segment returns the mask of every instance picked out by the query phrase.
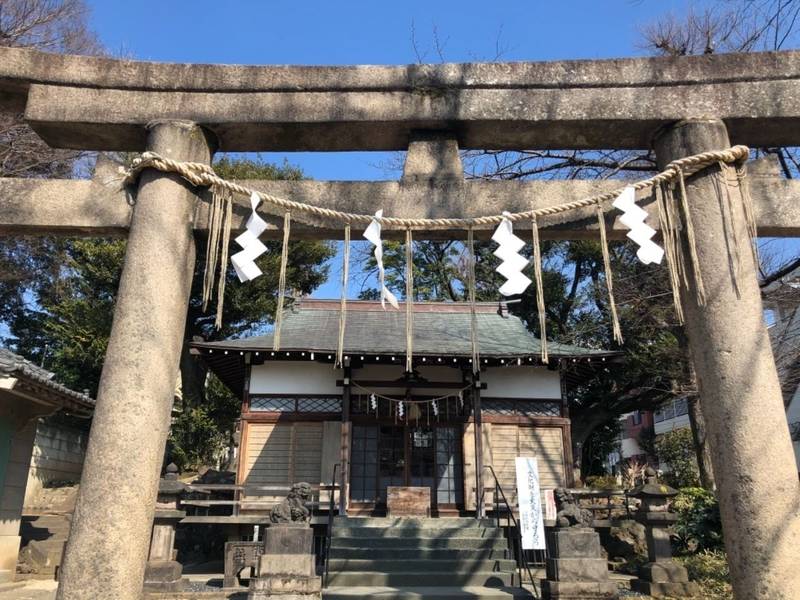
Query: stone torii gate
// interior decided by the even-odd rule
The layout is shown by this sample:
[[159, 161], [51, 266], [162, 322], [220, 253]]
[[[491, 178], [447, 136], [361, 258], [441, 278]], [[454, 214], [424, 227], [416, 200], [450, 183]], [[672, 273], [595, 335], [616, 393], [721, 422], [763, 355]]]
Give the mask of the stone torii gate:
[[[655, 148], [659, 163], [737, 143], [759, 146], [800, 145], [800, 52], [598, 61], [386, 67], [261, 67], [161, 64], [48, 54], [6, 47], [0, 50], [0, 103], [4, 109], [24, 111], [27, 121], [51, 147], [123, 151], [150, 150], [177, 160], [210, 163], [214, 151], [411, 150], [400, 182], [248, 182], [252, 187], [301, 201], [364, 214], [384, 207], [387, 215], [407, 217], [471, 216], [557, 204], [614, 187], [613, 182], [464, 182], [456, 149]], [[147, 169], [140, 177], [133, 204], [119, 187], [119, 175], [100, 167], [93, 181], [0, 180], [0, 234], [128, 235], [128, 246], [72, 530], [64, 560], [58, 597], [63, 600], [106, 598], [126, 600], [140, 597], [162, 455], [166, 437], [195, 256], [194, 233], [204, 233], [209, 193], [194, 189], [174, 175]], [[707, 304], [698, 307], [692, 292], [682, 294], [689, 342], [698, 377], [719, 493], [726, 544], [737, 598], [790, 598], [799, 588], [800, 490], [776, 372], [765, 326], [756, 275], [741, 214], [724, 212], [715, 189], [711, 170], [688, 178], [687, 186]], [[749, 173], [760, 235], [800, 236], [800, 184], [779, 179], [773, 165], [760, 165]], [[595, 236], [592, 211], [542, 220], [543, 237], [578, 238]], [[332, 222], [293, 227], [293, 234], [327, 240], [341, 235]], [[729, 251], [737, 251], [743, 262], [735, 285], [730, 274]], [[248, 211], [239, 198], [234, 226], [240, 229]], [[464, 232], [419, 232], [417, 238], [460, 235]], [[621, 237], [623, 228], [609, 222], [610, 236]], [[725, 247], [732, 229], [739, 247]]]

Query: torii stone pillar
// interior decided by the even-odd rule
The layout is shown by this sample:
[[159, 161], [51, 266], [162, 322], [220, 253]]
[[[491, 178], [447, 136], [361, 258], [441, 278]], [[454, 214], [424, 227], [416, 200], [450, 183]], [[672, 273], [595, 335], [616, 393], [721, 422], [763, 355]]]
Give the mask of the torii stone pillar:
[[[190, 185], [175, 175], [146, 169], [140, 176], [110, 338], [103, 368], [76, 508], [63, 562], [57, 598], [61, 600], [88, 600], [93, 599], [138, 600], [141, 596], [163, 453], [170, 423], [170, 416], [195, 262], [193, 227], [196, 197]], [[209, 163], [214, 150], [204, 130], [191, 123], [170, 121], [149, 125], [147, 149], [177, 160]]]
[[[768, 598], [772, 600], [796, 598], [800, 585], [798, 554], [800, 547], [800, 488], [777, 373], [763, 317], [759, 287], [738, 192], [733, 190], [732, 211], [719, 199], [713, 179], [718, 169], [707, 169], [686, 180], [690, 211], [696, 233], [696, 247], [707, 298], [706, 306], [698, 306], [692, 291], [682, 293], [689, 346], [695, 365], [717, 483], [725, 542], [736, 599]], [[660, 168], [672, 160], [706, 151], [724, 149], [731, 146], [725, 126], [720, 120], [682, 120], [659, 135], [655, 145]], [[737, 254], [740, 262], [737, 276], [732, 276]]]

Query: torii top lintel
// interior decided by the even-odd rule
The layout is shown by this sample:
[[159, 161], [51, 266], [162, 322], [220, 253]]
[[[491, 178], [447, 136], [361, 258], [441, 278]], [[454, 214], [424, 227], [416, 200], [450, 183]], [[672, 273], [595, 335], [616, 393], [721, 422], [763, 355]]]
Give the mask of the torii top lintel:
[[144, 149], [146, 124], [154, 120], [183, 119], [201, 124], [215, 133], [222, 151], [406, 150], [412, 130], [446, 129], [456, 134], [460, 147], [489, 149], [648, 148], [659, 127], [684, 118], [712, 117], [724, 120], [733, 142], [756, 146], [800, 145], [800, 52], [785, 52], [576, 61], [385, 66], [264, 66], [173, 64], [51, 54], [20, 48], [0, 48], [0, 104], [21, 110], [37, 132], [53, 147], [135, 151]]

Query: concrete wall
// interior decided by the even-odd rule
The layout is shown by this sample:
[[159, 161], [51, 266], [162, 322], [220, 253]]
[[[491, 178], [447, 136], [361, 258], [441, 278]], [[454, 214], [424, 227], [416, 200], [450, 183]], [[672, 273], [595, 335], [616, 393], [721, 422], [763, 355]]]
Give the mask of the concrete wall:
[[25, 506], [32, 506], [35, 502], [36, 497], [45, 485], [54, 481], [79, 481], [81, 474], [89, 432], [54, 420], [45, 420], [38, 423], [29, 469], [25, 494]]

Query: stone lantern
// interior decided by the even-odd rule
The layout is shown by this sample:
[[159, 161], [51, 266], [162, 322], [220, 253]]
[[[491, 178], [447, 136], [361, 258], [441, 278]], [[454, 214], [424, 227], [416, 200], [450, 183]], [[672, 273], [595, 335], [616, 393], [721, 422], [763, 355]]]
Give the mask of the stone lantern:
[[634, 517], [645, 526], [649, 562], [639, 568], [639, 578], [632, 582], [632, 588], [636, 591], [658, 598], [662, 597], [691, 596], [699, 594], [699, 588], [696, 583], [689, 582], [686, 568], [672, 560], [670, 537], [668, 529], [677, 521], [677, 515], [670, 510], [669, 502], [679, 492], [670, 486], [658, 482], [655, 471], [648, 466], [645, 483], [634, 489], [629, 495], [642, 501]]
[[180, 499], [189, 486], [178, 480], [178, 467], [172, 462], [166, 469], [166, 474], [160, 480], [153, 525], [149, 556], [145, 574], [144, 589], [154, 591], [179, 591], [183, 588], [182, 575], [182, 565], [175, 560], [174, 543], [177, 523], [187, 515], [180, 507]]

